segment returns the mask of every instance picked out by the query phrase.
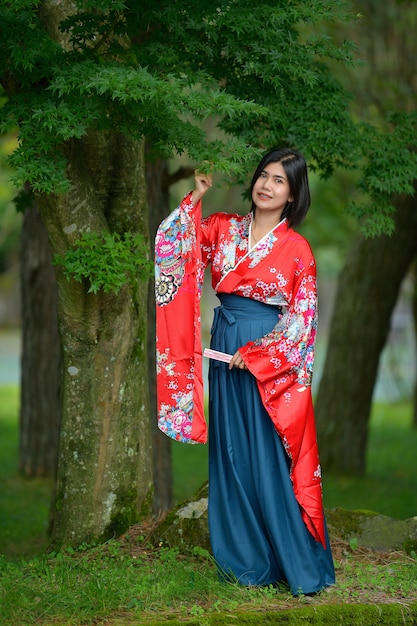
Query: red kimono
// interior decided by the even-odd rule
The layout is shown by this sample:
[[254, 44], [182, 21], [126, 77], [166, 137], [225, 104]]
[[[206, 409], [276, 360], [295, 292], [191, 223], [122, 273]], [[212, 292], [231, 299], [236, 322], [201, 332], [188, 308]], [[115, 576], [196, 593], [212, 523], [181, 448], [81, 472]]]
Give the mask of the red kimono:
[[239, 348], [246, 365], [255, 378], [264, 407], [272, 420], [291, 461], [291, 478], [295, 496], [299, 504], [304, 522], [314, 538], [325, 546], [324, 518], [322, 502], [321, 477], [311, 392], [311, 386], [317, 319], [316, 266], [309, 244], [303, 237], [290, 228], [285, 219], [250, 250], [249, 246], [252, 212], [245, 216], [217, 213], [201, 220], [201, 202], [194, 207], [189, 193], [179, 206], [160, 226], [156, 238], [157, 368], [158, 417], [160, 429], [174, 439], [184, 442], [207, 442], [207, 429], [203, 408], [202, 355], [200, 324], [200, 299], [204, 269], [211, 262], [212, 282], [215, 292], [238, 295], [281, 307], [282, 312], [272, 332]]

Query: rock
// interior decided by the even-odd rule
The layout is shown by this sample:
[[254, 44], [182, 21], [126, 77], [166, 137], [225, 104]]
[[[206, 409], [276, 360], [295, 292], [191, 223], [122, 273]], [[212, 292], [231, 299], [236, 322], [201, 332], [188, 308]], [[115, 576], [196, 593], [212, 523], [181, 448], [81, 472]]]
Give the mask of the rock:
[[326, 510], [326, 518], [330, 537], [344, 540], [348, 542], [355, 539], [358, 546], [383, 551], [404, 550], [408, 553], [417, 550], [417, 517], [404, 520], [398, 520], [375, 512], [362, 510], [353, 511], [340, 508]]
[[151, 541], [154, 545], [161, 545], [169, 547], [177, 547], [183, 552], [187, 552], [192, 551], [195, 546], [211, 551], [208, 527], [208, 483], [205, 483], [192, 498], [179, 504], [168, 513], [164, 520], [160, 523], [152, 534]]
[[[326, 517], [330, 539], [339, 540], [350, 542], [355, 539], [357, 546], [382, 551], [403, 550], [408, 553], [417, 552], [417, 516], [407, 520], [398, 520], [375, 512], [362, 510], [353, 511], [340, 508], [326, 509]], [[205, 483], [192, 498], [178, 505], [170, 511], [162, 522], [156, 527], [151, 536], [151, 542], [156, 546], [178, 547], [182, 552], [192, 552], [196, 546], [211, 551], [208, 527], [208, 483]]]

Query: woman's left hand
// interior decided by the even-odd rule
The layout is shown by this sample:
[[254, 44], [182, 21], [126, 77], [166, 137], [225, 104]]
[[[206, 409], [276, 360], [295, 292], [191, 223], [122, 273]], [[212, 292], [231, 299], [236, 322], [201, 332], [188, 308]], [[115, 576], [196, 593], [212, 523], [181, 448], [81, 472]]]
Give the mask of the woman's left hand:
[[231, 369], [234, 367], [239, 368], [237, 369], [247, 370], [247, 368], [239, 351], [237, 351], [233, 356], [229, 364], [229, 369]]

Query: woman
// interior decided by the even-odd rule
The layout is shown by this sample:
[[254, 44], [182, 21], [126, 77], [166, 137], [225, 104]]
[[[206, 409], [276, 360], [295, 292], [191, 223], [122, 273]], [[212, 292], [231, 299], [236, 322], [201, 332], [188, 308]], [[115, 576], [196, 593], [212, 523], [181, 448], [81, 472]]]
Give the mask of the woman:
[[211, 347], [221, 355], [209, 363], [209, 528], [214, 557], [222, 575], [249, 586], [286, 583], [294, 595], [315, 593], [334, 583], [334, 567], [323, 512], [320, 469], [311, 392], [311, 383], [317, 320], [316, 267], [309, 243], [294, 230], [306, 215], [310, 202], [306, 163], [302, 155], [294, 150], [283, 148], [270, 151], [259, 163], [251, 183], [252, 209], [246, 216], [217, 213], [201, 220], [201, 200], [212, 184], [211, 176], [197, 173], [195, 189], [161, 225], [156, 238], [157, 363], [158, 379], [158, 419], [161, 430], [178, 441], [206, 442], [206, 426], [203, 413], [203, 399], [199, 302], [204, 268], [211, 263], [212, 285], [221, 303], [214, 314]]

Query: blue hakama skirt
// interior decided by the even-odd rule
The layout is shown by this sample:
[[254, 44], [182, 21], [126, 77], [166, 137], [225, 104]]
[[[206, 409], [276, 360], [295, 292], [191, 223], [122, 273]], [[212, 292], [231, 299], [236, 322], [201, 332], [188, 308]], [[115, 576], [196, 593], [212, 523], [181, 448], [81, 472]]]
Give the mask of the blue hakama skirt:
[[[212, 549], [221, 577], [249, 586], [264, 586], [283, 582], [294, 595], [317, 592], [335, 582], [333, 561], [326, 529], [327, 549], [315, 540], [305, 527], [289, 475], [290, 462], [279, 436], [262, 403], [254, 377], [250, 372], [234, 368], [229, 371], [227, 363], [211, 360], [209, 371], [209, 526]], [[232, 354], [241, 346], [270, 332], [277, 323], [278, 308], [243, 297], [227, 294], [218, 294], [222, 305], [215, 309], [211, 345], [213, 349]]]

